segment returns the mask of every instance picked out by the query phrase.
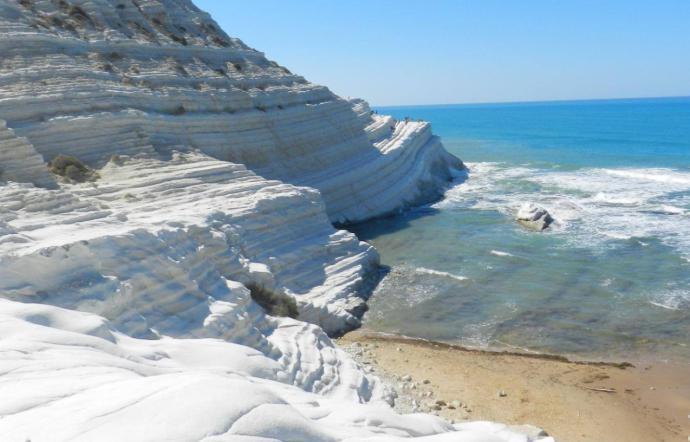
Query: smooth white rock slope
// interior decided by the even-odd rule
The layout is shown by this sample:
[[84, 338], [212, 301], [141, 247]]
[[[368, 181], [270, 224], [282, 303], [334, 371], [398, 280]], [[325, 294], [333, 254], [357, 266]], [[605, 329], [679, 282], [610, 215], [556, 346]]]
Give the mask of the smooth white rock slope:
[[[375, 249], [332, 224], [364, 220], [437, 198], [463, 163], [446, 152], [426, 122], [400, 122], [371, 113], [365, 101], [340, 99], [324, 87], [311, 84], [221, 31], [212, 19], [187, 0], [0, 0], [0, 441], [333, 441], [337, 440], [530, 441], [516, 429], [485, 422], [452, 425], [428, 414], [400, 416], [390, 409], [391, 392], [331, 342], [326, 333], [335, 334], [358, 326], [366, 298], [377, 278], [378, 258]], [[297, 300], [299, 319], [271, 317], [251, 299], [247, 284], [255, 282]], [[47, 163], [59, 154], [75, 156], [96, 170], [97, 180], [74, 184], [48, 171]]]

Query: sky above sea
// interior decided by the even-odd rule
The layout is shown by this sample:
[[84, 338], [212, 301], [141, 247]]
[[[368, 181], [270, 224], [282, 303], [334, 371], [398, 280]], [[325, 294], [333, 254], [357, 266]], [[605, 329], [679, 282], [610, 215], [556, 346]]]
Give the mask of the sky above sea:
[[194, 0], [196, 5], [211, 13], [225, 31], [313, 82], [326, 85], [339, 95], [363, 98], [376, 105], [533, 101], [546, 100], [675, 96], [690, 96], [690, 4], [687, 0], [531, 1], [526, 2], [437, 0], [426, 2], [395, 0], [328, 2], [313, 0], [258, 0], [254, 1]]

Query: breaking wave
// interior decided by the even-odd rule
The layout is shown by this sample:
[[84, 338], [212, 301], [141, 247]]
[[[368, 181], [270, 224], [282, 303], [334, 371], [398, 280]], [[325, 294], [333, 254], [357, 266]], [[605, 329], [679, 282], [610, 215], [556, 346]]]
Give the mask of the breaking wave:
[[435, 208], [450, 209], [457, 207], [485, 210], [496, 210], [511, 218], [523, 202], [530, 201], [545, 207], [557, 221], [551, 233], [566, 236], [578, 245], [594, 246], [603, 244], [607, 241], [654, 237], [664, 244], [673, 248], [685, 259], [690, 261], [690, 171], [661, 168], [612, 169], [602, 168], [590, 168], [568, 171], [527, 167], [512, 167], [502, 163], [481, 162], [468, 164], [470, 171], [469, 179], [449, 190], [445, 199], [435, 204]]
[[676, 289], [672, 289], [664, 292], [654, 294], [649, 301], [652, 305], [670, 310], [680, 310], [690, 308], [690, 290]]
[[465, 281], [469, 279], [469, 278], [463, 276], [457, 275], [447, 272], [430, 269], [422, 267], [415, 268], [415, 272], [420, 273], [438, 276], [449, 278], [458, 281]]
[[491, 250], [490, 253], [491, 254], [495, 256], [504, 257], [510, 257], [514, 256], [514, 255], [510, 253], [497, 250]]

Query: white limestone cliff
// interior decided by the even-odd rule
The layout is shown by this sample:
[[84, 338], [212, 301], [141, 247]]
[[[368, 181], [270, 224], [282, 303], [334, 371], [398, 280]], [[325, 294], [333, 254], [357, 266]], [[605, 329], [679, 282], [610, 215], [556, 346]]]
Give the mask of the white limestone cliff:
[[[365, 101], [342, 99], [292, 73], [227, 34], [188, 0], [0, 0], [0, 401], [0, 441], [111, 440], [391, 440], [429, 435], [434, 440], [529, 440], [506, 427], [490, 423], [453, 425], [431, 416], [398, 416], [389, 408], [390, 392], [335, 346], [327, 337], [358, 326], [365, 299], [377, 277], [378, 258], [375, 249], [332, 224], [363, 220], [436, 198], [463, 163], [447, 153], [427, 123], [398, 121], [371, 113]], [[257, 283], [297, 300], [299, 320], [271, 317], [249, 297], [248, 283]], [[73, 155], [96, 170], [98, 179], [77, 184], [49, 172], [46, 163], [59, 155]]]

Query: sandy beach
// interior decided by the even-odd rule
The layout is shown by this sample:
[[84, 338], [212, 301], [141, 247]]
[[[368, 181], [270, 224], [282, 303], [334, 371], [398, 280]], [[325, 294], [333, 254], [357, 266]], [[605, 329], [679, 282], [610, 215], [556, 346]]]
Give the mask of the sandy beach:
[[664, 362], [648, 363], [605, 363], [569, 360], [555, 356], [492, 352], [381, 334], [360, 330], [350, 333], [338, 340], [339, 345], [355, 356], [358, 361], [388, 382], [397, 392], [396, 408], [403, 412], [422, 411], [435, 413], [450, 420], [489, 420], [518, 425], [528, 423], [542, 428], [560, 442], [670, 442], [690, 439], [690, 365]]

